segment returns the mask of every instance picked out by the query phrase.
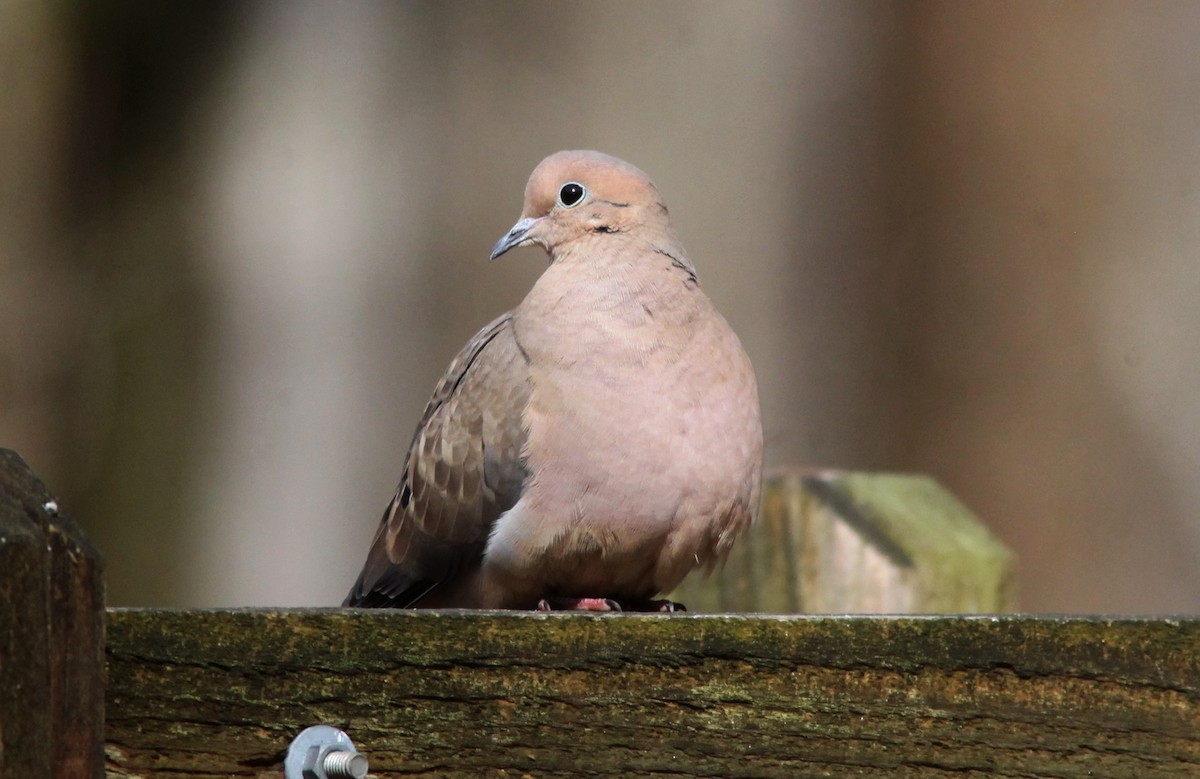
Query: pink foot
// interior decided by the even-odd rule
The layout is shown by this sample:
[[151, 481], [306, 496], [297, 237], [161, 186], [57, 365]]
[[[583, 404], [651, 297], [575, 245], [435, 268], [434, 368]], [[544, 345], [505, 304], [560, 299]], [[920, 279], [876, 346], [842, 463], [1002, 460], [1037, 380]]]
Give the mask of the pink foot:
[[550, 596], [539, 601], [537, 605], [537, 611], [543, 612], [556, 611], [572, 611], [619, 612], [623, 609], [615, 600], [604, 598], [577, 598]]
[[659, 612], [666, 613], [683, 612], [687, 610], [683, 604], [666, 600], [646, 599], [627, 601], [625, 606], [610, 598], [577, 598], [558, 596], [548, 596], [537, 603], [537, 611], [545, 612], [554, 611], [580, 611], [613, 612], [629, 611], [636, 612]]

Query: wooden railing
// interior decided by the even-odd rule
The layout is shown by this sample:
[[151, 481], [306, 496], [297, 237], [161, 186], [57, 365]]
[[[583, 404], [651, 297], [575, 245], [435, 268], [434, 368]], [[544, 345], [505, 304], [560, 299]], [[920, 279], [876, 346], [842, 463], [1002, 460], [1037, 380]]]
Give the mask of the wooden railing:
[[[599, 615], [472, 612], [401, 612], [334, 609], [108, 610], [104, 641], [99, 558], [15, 454], [0, 459], [0, 777], [280, 777], [285, 749], [301, 728], [320, 723], [344, 728], [370, 760], [372, 776], [984, 777], [1200, 777], [1200, 620], [960, 616]], [[760, 532], [776, 539], [769, 547], [756, 535], [711, 591], [689, 590], [693, 605], [745, 589], [791, 587], [754, 597], [810, 604], [818, 589], [801, 565], [843, 565], [851, 580], [865, 567], [889, 587], [911, 586], [910, 601], [920, 610], [933, 582], [970, 595], [960, 603], [1005, 604], [1012, 594], [1011, 558], [1000, 546], [955, 523], [974, 520], [926, 482], [886, 477], [794, 475], [772, 480]], [[923, 569], [948, 555], [891, 535], [953, 532], [960, 553], [981, 555], [978, 566], [948, 566], [944, 577]], [[813, 540], [821, 536], [848, 539], [840, 557]], [[810, 531], [817, 523], [844, 521], [857, 533]], [[837, 591], [866, 598], [892, 597], [855, 585]], [[779, 549], [808, 550], [797, 562]]]

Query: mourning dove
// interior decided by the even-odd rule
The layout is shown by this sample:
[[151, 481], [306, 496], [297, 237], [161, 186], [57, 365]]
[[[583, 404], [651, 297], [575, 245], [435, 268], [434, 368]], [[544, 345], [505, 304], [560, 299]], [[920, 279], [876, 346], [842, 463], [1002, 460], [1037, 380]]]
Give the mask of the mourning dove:
[[564, 151], [542, 160], [528, 180], [522, 217], [491, 251], [492, 260], [519, 246], [540, 245], [549, 255], [549, 265], [519, 306], [488, 324], [456, 356], [433, 392], [410, 446], [397, 492], [384, 513], [361, 573], [343, 606], [668, 610], [677, 604], [652, 599], [673, 589], [692, 569], [720, 564], [758, 511], [763, 435], [754, 372], [737, 337], [700, 288], [657, 188], [643, 172], [624, 161], [594, 151]]

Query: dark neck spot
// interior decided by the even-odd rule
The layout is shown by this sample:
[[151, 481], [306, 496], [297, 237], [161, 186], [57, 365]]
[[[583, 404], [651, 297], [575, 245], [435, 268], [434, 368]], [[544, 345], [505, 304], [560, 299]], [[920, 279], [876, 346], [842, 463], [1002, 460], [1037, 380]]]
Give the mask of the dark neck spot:
[[686, 275], [685, 283], [693, 285], [699, 284], [694, 270], [689, 265], [680, 258], [669, 252], [658, 247], [653, 247], [654, 251], [670, 259], [672, 266], [683, 271]]

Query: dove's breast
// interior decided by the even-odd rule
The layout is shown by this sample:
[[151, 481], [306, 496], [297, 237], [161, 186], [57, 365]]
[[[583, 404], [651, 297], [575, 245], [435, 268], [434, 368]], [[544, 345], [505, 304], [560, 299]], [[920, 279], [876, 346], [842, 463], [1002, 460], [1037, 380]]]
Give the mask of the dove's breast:
[[[672, 298], [648, 289], [643, 300], [634, 294], [614, 306], [611, 291], [589, 306], [538, 318], [536, 328], [516, 323], [516, 335], [530, 361], [531, 391], [524, 419], [528, 433], [525, 450], [529, 477], [518, 504], [495, 523], [484, 561], [515, 581], [536, 582], [544, 594], [645, 598], [673, 587], [691, 568], [722, 558], [734, 536], [748, 523], [758, 499], [762, 438], [754, 374], [736, 336], [695, 285], [685, 288], [675, 273], [665, 283], [681, 285]], [[554, 333], [542, 332], [543, 322], [553, 322]]]

